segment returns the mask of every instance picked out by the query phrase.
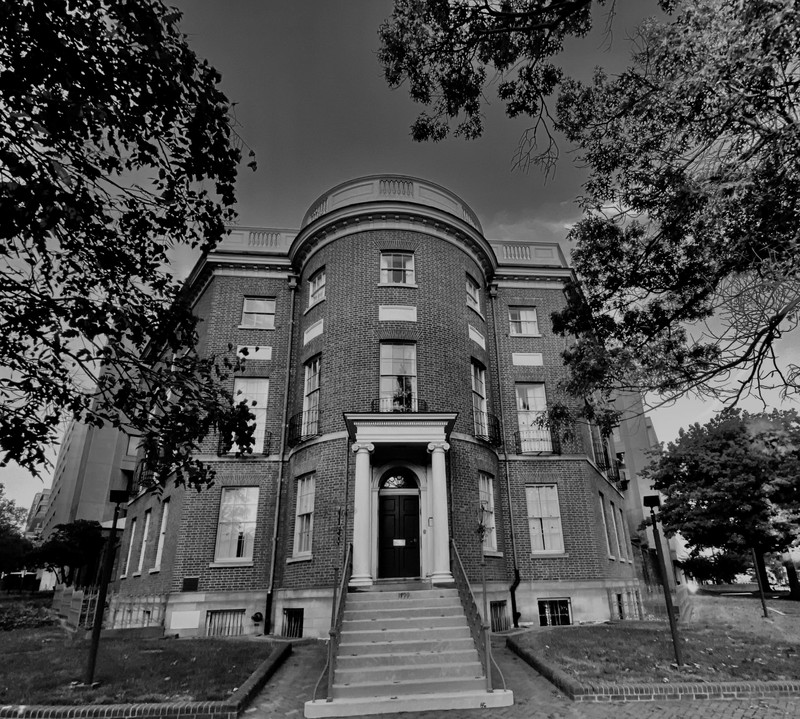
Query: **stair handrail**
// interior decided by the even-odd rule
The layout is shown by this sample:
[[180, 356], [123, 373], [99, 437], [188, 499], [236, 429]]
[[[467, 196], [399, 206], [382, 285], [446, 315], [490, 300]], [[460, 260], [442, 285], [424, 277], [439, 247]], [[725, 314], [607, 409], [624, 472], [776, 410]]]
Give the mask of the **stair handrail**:
[[[450, 539], [452, 559], [452, 571], [459, 597], [467, 619], [470, 630], [486, 679], [486, 692], [493, 693], [491, 666], [494, 662], [491, 655], [490, 626], [486, 621], [487, 617], [482, 617], [468, 579], [454, 540]], [[487, 595], [484, 581], [484, 597]], [[488, 614], [484, 610], [484, 615]]]
[[340, 570], [336, 567], [334, 578], [334, 594], [332, 601], [331, 622], [326, 663], [315, 686], [312, 699], [316, 701], [319, 686], [327, 672], [327, 685], [326, 702], [331, 702], [333, 698], [332, 692], [335, 666], [335, 658], [339, 646], [347, 589], [352, 573], [352, 543], [349, 543], [345, 559], [341, 572], [341, 581], [339, 578]]

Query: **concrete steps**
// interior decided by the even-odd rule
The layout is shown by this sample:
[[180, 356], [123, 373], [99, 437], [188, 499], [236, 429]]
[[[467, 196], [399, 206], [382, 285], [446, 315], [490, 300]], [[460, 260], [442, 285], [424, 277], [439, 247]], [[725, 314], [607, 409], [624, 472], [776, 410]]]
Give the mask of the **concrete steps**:
[[359, 715], [413, 711], [507, 706], [514, 702], [510, 691], [486, 692], [486, 680], [455, 588], [430, 588], [421, 583], [405, 582], [399, 584], [379, 586], [347, 595], [333, 682], [332, 701], [319, 700], [305, 703], [305, 716], [309, 718]]

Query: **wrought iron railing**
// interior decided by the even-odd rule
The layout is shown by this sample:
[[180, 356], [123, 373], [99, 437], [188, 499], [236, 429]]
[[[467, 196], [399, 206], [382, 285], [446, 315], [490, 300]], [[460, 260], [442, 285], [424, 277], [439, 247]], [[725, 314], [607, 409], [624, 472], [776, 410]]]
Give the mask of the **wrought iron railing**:
[[500, 446], [502, 442], [499, 419], [491, 413], [475, 410], [473, 410], [474, 433], [475, 437], [483, 440], [494, 446]]
[[371, 411], [375, 413], [424, 413], [428, 412], [427, 403], [413, 396], [403, 395], [397, 395], [389, 397], [383, 397], [371, 400]]
[[309, 410], [295, 415], [289, 419], [287, 441], [290, 446], [294, 446], [302, 442], [317, 436], [321, 435], [321, 426], [322, 412], [318, 410]]
[[596, 466], [605, 473], [608, 479], [614, 482], [619, 482], [620, 478], [618, 466], [613, 459], [606, 439], [598, 436], [592, 431], [593, 452]]
[[331, 622], [326, 663], [315, 686], [312, 699], [316, 701], [318, 689], [327, 672], [327, 680], [326, 701], [330, 702], [333, 698], [333, 685], [335, 670], [335, 663], [341, 636], [341, 629], [345, 606], [345, 599], [352, 572], [352, 544], [349, 544], [341, 574], [338, 567], [335, 571], [334, 582], [334, 594], [332, 603]]
[[[272, 433], [265, 430], [263, 445], [257, 447], [254, 443], [251, 448], [251, 452], [244, 452], [241, 456], [270, 455], [272, 440]], [[219, 457], [228, 454], [235, 454], [239, 447], [233, 443], [231, 438], [223, 438], [222, 435], [219, 439], [217, 453]]]
[[518, 454], [541, 454], [545, 453], [559, 455], [562, 453], [561, 442], [558, 432], [552, 432], [546, 428], [531, 428], [529, 429], [521, 430], [515, 433], [516, 450]]

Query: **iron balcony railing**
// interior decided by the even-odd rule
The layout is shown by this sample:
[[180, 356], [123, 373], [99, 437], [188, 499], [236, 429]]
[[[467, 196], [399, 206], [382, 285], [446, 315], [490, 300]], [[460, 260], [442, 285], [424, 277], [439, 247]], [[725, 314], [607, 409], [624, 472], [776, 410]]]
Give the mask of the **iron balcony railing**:
[[593, 433], [592, 440], [595, 463], [600, 470], [605, 473], [608, 479], [614, 482], [620, 482], [619, 468], [613, 459], [606, 439], [599, 437]]
[[494, 446], [500, 446], [502, 442], [499, 419], [494, 415], [483, 411], [473, 410], [474, 432], [475, 437], [489, 443]]
[[537, 455], [543, 453], [560, 455], [562, 451], [560, 438], [558, 433], [552, 433], [548, 428], [531, 428], [515, 432], [516, 450], [518, 454], [533, 454]]
[[[270, 454], [272, 439], [272, 433], [267, 430], [264, 434], [264, 439], [263, 446], [256, 447], [255, 442], [251, 447], [251, 452], [247, 452], [241, 453], [243, 457], [261, 455], [266, 455]], [[233, 443], [231, 438], [226, 438], [220, 437], [219, 440], [217, 454], [221, 456], [229, 454], [236, 454], [238, 447]]]
[[289, 419], [287, 442], [290, 446], [294, 446], [302, 442], [317, 436], [321, 435], [321, 420], [322, 412], [318, 410], [308, 410], [310, 411], [300, 412]]
[[373, 399], [371, 403], [371, 412], [376, 413], [424, 413], [428, 412], [427, 402], [410, 395], [395, 395]]

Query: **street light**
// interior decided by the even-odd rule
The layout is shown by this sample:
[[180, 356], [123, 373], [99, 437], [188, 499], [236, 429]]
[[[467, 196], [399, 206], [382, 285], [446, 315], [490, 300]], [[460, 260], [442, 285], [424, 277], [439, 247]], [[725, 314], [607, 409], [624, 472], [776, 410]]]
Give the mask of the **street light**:
[[650, 509], [654, 539], [655, 544], [660, 567], [661, 580], [663, 589], [676, 660], [678, 665], [682, 667], [683, 663], [671, 594], [667, 577], [667, 568], [659, 533], [657, 523], [655, 512], [655, 507], [660, 507], [661, 503], [659, 495], [644, 495], [643, 500], [644, 506]]

